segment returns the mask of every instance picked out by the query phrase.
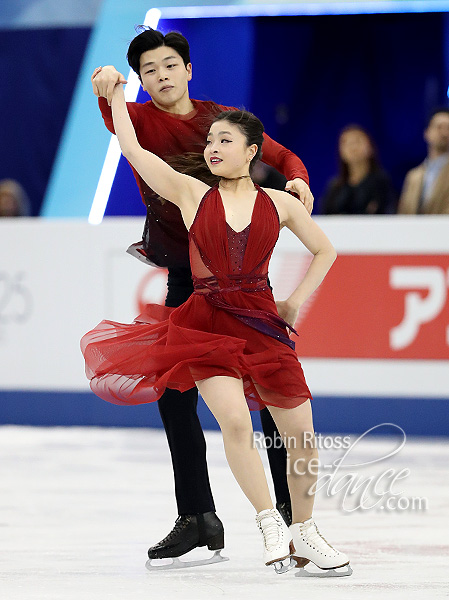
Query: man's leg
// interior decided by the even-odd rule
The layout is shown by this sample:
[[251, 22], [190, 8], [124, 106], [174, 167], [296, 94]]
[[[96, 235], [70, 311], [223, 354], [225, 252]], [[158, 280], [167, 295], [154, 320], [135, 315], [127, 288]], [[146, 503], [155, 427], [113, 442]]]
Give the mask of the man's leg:
[[209, 481], [206, 459], [206, 443], [197, 412], [198, 392], [196, 387], [183, 393], [176, 390], [167, 389], [158, 402], [159, 411], [164, 425], [171, 454], [174, 474], [176, 499], [179, 515], [196, 514], [210, 512], [215, 512], [215, 508]]
[[[224, 531], [222, 523], [215, 513], [215, 507], [209, 481], [206, 457], [206, 443], [197, 412], [198, 392], [196, 387], [183, 393], [168, 388], [158, 402], [159, 411], [164, 425], [171, 455], [175, 482], [175, 493], [179, 516], [172, 531], [162, 540], [147, 551], [150, 559], [164, 558], [181, 556], [196, 547], [207, 545], [210, 550], [221, 550], [224, 546]], [[169, 276], [166, 306], [177, 307], [187, 300], [193, 291], [190, 271], [185, 269], [172, 269]]]
[[276, 425], [268, 409], [266, 408], [260, 411], [260, 416], [263, 430], [267, 443], [267, 453], [275, 491], [276, 501], [276, 507], [279, 511], [288, 525], [292, 523], [292, 514], [291, 503], [286, 473], [287, 469], [287, 453], [284, 445], [281, 441]]

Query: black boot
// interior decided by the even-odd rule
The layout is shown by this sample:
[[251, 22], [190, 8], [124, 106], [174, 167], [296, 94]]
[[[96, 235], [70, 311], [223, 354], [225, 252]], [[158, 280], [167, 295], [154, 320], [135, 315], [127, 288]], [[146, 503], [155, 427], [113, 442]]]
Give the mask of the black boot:
[[277, 509], [283, 518], [288, 527], [292, 524], [292, 513], [291, 502], [284, 502], [282, 503], [277, 503], [276, 506]]
[[148, 549], [148, 553], [149, 559], [155, 559], [179, 557], [197, 547], [206, 546], [211, 550], [220, 550], [224, 548], [224, 529], [222, 523], [213, 511], [196, 515], [182, 515], [178, 516], [173, 529], [163, 540]]

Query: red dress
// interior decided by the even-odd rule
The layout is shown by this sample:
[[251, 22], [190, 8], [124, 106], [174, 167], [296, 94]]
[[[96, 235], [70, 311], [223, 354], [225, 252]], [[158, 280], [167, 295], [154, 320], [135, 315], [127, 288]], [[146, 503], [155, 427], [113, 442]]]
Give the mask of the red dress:
[[261, 409], [267, 404], [290, 409], [312, 398], [287, 329], [288, 325], [279, 317], [271, 291], [267, 284], [268, 264], [279, 234], [280, 226], [278, 213], [270, 197], [259, 186], [250, 224], [242, 232], [236, 232], [227, 224], [221, 196], [217, 186], [207, 192], [200, 204], [189, 234], [189, 248], [194, 290], [192, 296], [181, 306], [174, 308], [151, 304], [129, 325], [104, 320], [81, 339], [81, 347], [86, 363], [86, 374], [96, 395], [115, 404], [133, 405], [159, 400], [166, 387], [183, 391], [194, 387], [196, 381], [219, 375], [243, 379], [244, 391], [250, 409]]

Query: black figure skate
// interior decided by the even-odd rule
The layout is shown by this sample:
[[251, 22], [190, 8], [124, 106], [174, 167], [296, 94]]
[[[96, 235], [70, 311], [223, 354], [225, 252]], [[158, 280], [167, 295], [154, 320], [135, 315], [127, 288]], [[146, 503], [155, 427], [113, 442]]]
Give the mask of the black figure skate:
[[[173, 529], [163, 540], [148, 549], [148, 555], [149, 559], [146, 564], [147, 570], [175, 569], [212, 564], [230, 560], [226, 557], [221, 556], [221, 551], [224, 547], [224, 531], [222, 523], [213, 511], [196, 515], [179, 515]], [[194, 549], [205, 546], [214, 553], [210, 558], [199, 560], [183, 561], [179, 558]], [[158, 559], [172, 559], [169, 564], [157, 564]]]
[[292, 511], [291, 502], [289, 501], [289, 502], [276, 503], [276, 508], [281, 515], [288, 527], [292, 524]]

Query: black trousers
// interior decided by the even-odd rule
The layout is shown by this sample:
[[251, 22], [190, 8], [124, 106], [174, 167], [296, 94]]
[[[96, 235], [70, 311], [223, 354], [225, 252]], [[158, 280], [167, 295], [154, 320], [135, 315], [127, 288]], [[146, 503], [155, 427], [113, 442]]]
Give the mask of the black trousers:
[[[197, 413], [198, 391], [194, 388], [183, 393], [175, 390], [167, 389], [158, 402], [159, 411], [164, 425], [170, 450], [174, 474], [176, 500], [179, 514], [199, 514], [215, 510], [209, 479], [206, 458], [206, 443]], [[267, 449], [277, 502], [286, 502], [290, 500], [286, 477], [286, 451], [284, 447], [279, 448], [270, 442], [278, 435], [276, 426], [267, 408], [260, 412], [262, 427], [268, 442]], [[177, 307], [187, 300], [193, 291], [190, 273], [187, 269], [169, 269], [168, 290], [165, 306]]]

